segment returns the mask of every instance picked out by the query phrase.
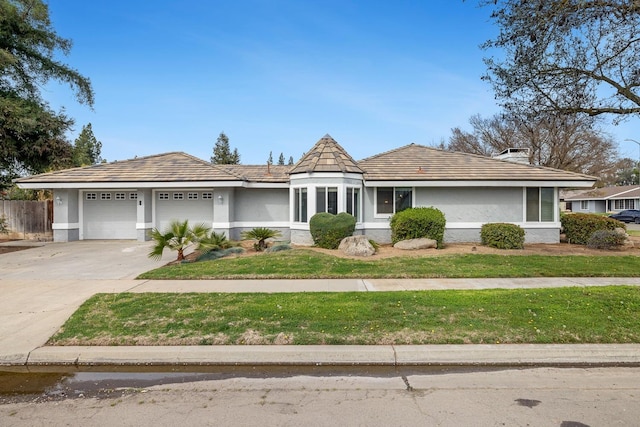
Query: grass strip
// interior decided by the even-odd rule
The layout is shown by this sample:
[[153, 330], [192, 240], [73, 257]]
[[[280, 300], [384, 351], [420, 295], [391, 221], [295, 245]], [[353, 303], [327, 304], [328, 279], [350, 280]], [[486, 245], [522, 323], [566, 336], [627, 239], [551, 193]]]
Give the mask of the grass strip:
[[348, 259], [303, 249], [265, 254], [250, 257], [224, 258], [218, 260], [165, 266], [142, 274], [137, 278], [144, 279], [276, 279], [357, 278], [489, 278], [512, 277], [635, 277], [640, 270], [640, 256], [563, 256], [470, 254], [427, 257], [398, 257], [366, 260]]
[[452, 291], [432, 291], [256, 294], [202, 293], [179, 294], [171, 293], [146, 293], [98, 294], [84, 303], [49, 341], [48, 345], [144, 345], [313, 344], [449, 344], [474, 343], [640, 343], [640, 288], [627, 286], [602, 287], [537, 289]]

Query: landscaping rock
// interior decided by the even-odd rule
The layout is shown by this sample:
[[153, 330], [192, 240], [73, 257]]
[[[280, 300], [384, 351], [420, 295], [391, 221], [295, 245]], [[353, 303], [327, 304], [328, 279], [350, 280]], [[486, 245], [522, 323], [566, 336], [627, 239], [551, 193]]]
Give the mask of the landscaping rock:
[[433, 248], [437, 248], [437, 241], [432, 239], [422, 238], [412, 239], [400, 241], [394, 244], [394, 248], [405, 250], [413, 250]]
[[353, 256], [358, 256], [365, 257], [373, 255], [375, 252], [375, 248], [371, 244], [367, 236], [361, 235], [355, 236], [350, 236], [343, 239], [340, 243], [338, 249], [348, 255]]

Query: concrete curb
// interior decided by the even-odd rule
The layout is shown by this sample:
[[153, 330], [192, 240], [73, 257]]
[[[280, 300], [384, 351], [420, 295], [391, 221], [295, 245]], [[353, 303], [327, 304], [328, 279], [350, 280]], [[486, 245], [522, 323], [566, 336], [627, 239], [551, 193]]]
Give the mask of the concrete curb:
[[158, 347], [138, 346], [94, 347], [89, 346], [41, 347], [31, 352], [25, 363], [12, 363], [0, 366], [0, 370], [34, 372], [87, 371], [108, 367], [114, 369], [132, 367], [139, 368], [229, 366], [475, 366], [479, 367], [582, 366], [640, 366], [640, 344], [551, 344], [547, 345], [525, 344], [497, 344], [493, 345], [441, 345], [357, 346], [189, 346]]

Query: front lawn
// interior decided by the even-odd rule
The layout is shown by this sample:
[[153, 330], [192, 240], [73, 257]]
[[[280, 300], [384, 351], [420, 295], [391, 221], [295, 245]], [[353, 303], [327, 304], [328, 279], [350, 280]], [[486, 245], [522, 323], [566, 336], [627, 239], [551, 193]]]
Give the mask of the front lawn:
[[397, 257], [377, 259], [355, 259], [343, 258], [305, 249], [297, 249], [248, 257], [226, 258], [210, 261], [165, 266], [142, 274], [137, 278], [144, 279], [267, 279], [370, 278], [482, 278], [517, 277], [631, 277], [640, 275], [640, 256], [606, 256], [510, 255], [474, 254], [413, 257]]
[[441, 344], [476, 343], [640, 343], [640, 288], [624, 286], [602, 287], [500, 290], [345, 293], [215, 294], [207, 293], [175, 294], [171, 293], [119, 294], [99, 294], [86, 301], [50, 340], [48, 345], [187, 345], [238, 344]]

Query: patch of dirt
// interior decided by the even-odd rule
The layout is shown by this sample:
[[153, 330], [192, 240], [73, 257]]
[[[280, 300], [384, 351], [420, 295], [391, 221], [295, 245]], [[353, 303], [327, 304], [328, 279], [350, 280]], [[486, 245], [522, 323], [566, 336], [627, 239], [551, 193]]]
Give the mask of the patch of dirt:
[[12, 246], [11, 247], [10, 242], [16, 241], [16, 239], [0, 239], [0, 255], [3, 254], [19, 251], [29, 249], [33, 247], [31, 246]]

